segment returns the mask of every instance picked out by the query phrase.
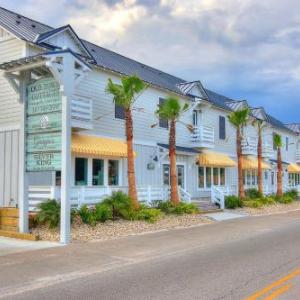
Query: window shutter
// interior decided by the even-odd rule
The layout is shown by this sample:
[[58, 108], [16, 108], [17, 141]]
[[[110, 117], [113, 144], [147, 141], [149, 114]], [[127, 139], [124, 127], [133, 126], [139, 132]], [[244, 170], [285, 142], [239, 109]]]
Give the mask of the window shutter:
[[[162, 128], [164, 128], [168, 129], [168, 120], [167, 120], [160, 118], [159, 119], [159, 126]], [[165, 99], [161, 98], [159, 100], [159, 106], [163, 105], [165, 101]]]
[[219, 116], [219, 139], [225, 140], [226, 138], [226, 120], [224, 116]]
[[115, 104], [115, 118], [121, 119], [125, 119], [125, 110], [123, 106]]

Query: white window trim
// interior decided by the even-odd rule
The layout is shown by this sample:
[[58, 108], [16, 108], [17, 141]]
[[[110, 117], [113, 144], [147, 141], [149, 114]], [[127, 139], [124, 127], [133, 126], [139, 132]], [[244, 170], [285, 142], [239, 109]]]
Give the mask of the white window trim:
[[[95, 187], [93, 188], [102, 187], [108, 187], [108, 162], [109, 160], [113, 160], [118, 161], [118, 168], [119, 182], [117, 186], [123, 186], [123, 158], [109, 157], [87, 156], [89, 155], [77, 155], [72, 157], [72, 187], [76, 187], [75, 182], [75, 159], [78, 158], [85, 158], [88, 160], [87, 165], [88, 163], [87, 178], [87, 183], [86, 187]], [[96, 186], [92, 184], [92, 174], [93, 170], [92, 167], [92, 163], [93, 159], [97, 159], [105, 161], [104, 162], [104, 185], [102, 186]]]
[[[184, 168], [184, 189], [187, 190], [187, 170], [186, 163], [182, 162], [176, 162], [176, 166], [183, 166]], [[164, 185], [163, 178], [163, 166], [165, 165], [169, 165], [170, 167], [170, 162], [168, 161], [163, 161], [161, 164], [161, 181], [162, 185]]]
[[[202, 166], [198, 166], [196, 170], [197, 170], [197, 191], [203, 192], [207, 192], [211, 191], [212, 186], [217, 186], [213, 184], [213, 169], [216, 168], [218, 169], [218, 187], [226, 187], [227, 185], [227, 177], [226, 168], [224, 167], [216, 167]], [[200, 187], [199, 186], [199, 168], [202, 167], [204, 168], [204, 188]], [[206, 168], [211, 168], [211, 187], [207, 187], [206, 182]], [[220, 169], [224, 169], [225, 171], [224, 176], [225, 174], [225, 184], [223, 185], [221, 185], [221, 174]]]

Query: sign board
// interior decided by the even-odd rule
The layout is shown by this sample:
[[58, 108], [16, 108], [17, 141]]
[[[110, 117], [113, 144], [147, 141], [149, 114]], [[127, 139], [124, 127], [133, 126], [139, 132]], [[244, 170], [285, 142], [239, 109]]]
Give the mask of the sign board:
[[35, 81], [27, 86], [27, 122], [26, 133], [27, 137], [26, 144], [26, 166], [27, 171], [57, 171], [61, 170], [61, 149], [62, 139], [61, 134], [62, 120], [62, 116], [61, 112], [62, 104], [59, 84], [52, 78], [48, 77]]

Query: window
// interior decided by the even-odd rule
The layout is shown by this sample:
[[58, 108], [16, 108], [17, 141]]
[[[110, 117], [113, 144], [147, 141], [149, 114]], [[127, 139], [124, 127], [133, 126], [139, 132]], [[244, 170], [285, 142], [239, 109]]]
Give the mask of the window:
[[75, 158], [75, 185], [87, 185], [87, 173], [88, 159], [86, 158]]
[[169, 165], [163, 165], [163, 184], [169, 186], [170, 184], [170, 169]]
[[218, 184], [219, 186], [219, 168], [213, 168], [213, 184], [217, 186]]
[[220, 184], [221, 186], [225, 186], [226, 179], [225, 175], [226, 177], [225, 172], [225, 168], [220, 168]]
[[[177, 182], [178, 186], [180, 186], [184, 188], [184, 179], [185, 181], [184, 166], [182, 165], [177, 165]], [[164, 166], [163, 164], [163, 184], [169, 186], [170, 186], [170, 166], [169, 164], [165, 164]]]
[[198, 167], [198, 184], [199, 188], [204, 188], [205, 186], [205, 180], [204, 171], [204, 167]]
[[61, 171], [56, 171], [55, 174], [55, 185], [57, 186], [61, 186]]
[[290, 150], [289, 149], [289, 139], [290, 138], [286, 137], [286, 151]]
[[123, 106], [115, 104], [115, 118], [120, 119], [125, 119], [125, 110]]
[[109, 160], [108, 163], [108, 185], [118, 185], [119, 183], [119, 161], [115, 160]]
[[[168, 129], [168, 120], [161, 118], [159, 118], [159, 127]], [[164, 104], [165, 100], [165, 99], [160, 98], [159, 101], [159, 106], [162, 106]]]
[[221, 186], [225, 186], [226, 182], [226, 173], [225, 168], [221, 168], [215, 167], [213, 168], [209, 167], [205, 167], [199, 166], [198, 169], [198, 186], [200, 189], [211, 188], [212, 185]]
[[206, 187], [209, 188], [210, 188], [212, 184], [212, 180], [210, 179], [212, 179], [211, 172], [212, 169], [210, 167], [206, 167]]
[[219, 116], [219, 139], [225, 140], [226, 138], [226, 120], [224, 116]]
[[95, 186], [99, 186], [104, 185], [104, 161], [100, 159], [93, 159], [92, 164], [93, 171], [92, 184]]
[[198, 126], [198, 111], [197, 110], [193, 110], [193, 126], [196, 126], [194, 127]]

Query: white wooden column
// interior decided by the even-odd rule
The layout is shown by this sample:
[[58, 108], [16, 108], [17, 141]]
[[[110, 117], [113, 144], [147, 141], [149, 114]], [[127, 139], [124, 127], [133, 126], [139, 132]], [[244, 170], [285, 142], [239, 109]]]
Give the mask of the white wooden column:
[[19, 215], [19, 231], [22, 233], [26, 233], [29, 231], [28, 224], [29, 215], [28, 213], [29, 207], [28, 192], [29, 194], [28, 187], [28, 178], [26, 170], [26, 107], [27, 103], [26, 98], [26, 85], [30, 78], [30, 74], [27, 70], [27, 72], [21, 72], [20, 84], [20, 88], [21, 120], [19, 135], [19, 195], [18, 199]]
[[70, 241], [70, 229], [71, 225], [70, 208], [70, 198], [71, 178], [72, 174], [71, 165], [71, 100], [73, 95], [74, 83], [74, 75], [75, 69], [74, 62], [74, 58], [69, 52], [63, 56], [62, 92], [62, 147], [61, 184], [61, 211], [60, 234], [60, 242], [67, 245]]

